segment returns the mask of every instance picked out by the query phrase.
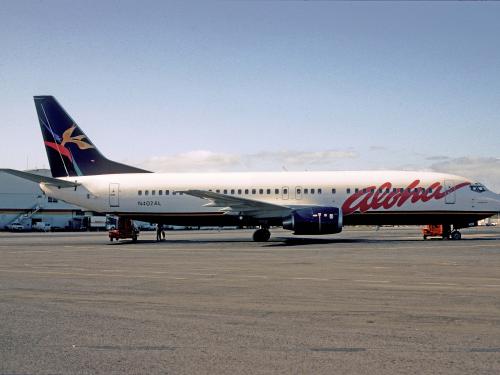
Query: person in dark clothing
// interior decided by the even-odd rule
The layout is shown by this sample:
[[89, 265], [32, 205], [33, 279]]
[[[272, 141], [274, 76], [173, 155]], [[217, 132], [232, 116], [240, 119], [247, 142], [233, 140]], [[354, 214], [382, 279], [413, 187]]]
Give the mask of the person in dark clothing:
[[161, 224], [157, 224], [156, 229], [156, 241], [161, 241], [162, 233], [163, 229]]

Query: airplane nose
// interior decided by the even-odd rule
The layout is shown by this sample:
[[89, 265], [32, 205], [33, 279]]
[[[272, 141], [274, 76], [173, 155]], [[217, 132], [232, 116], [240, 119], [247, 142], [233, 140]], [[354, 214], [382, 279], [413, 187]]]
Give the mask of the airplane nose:
[[496, 208], [497, 213], [500, 213], [500, 194], [495, 194], [495, 197], [491, 199], [492, 201], [492, 202]]

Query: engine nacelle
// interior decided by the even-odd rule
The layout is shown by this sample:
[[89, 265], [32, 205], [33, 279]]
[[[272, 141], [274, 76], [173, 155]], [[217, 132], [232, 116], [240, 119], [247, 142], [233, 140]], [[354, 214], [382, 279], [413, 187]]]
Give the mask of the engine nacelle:
[[335, 207], [307, 207], [292, 211], [291, 215], [283, 219], [283, 228], [289, 230], [293, 230], [295, 234], [303, 235], [312, 234], [332, 234], [342, 232], [343, 220], [342, 209]]

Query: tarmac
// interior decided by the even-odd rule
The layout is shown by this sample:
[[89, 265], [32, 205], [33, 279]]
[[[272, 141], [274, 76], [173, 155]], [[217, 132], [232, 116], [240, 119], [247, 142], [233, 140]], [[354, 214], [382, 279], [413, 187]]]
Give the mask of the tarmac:
[[462, 241], [422, 240], [419, 228], [348, 228], [339, 235], [298, 238], [285, 231], [275, 229], [269, 243], [253, 243], [250, 230], [167, 232], [167, 241], [155, 242], [155, 232], [142, 232], [138, 242], [109, 242], [105, 233], [0, 233], [0, 375], [62, 374], [500, 374], [500, 227], [464, 229]]

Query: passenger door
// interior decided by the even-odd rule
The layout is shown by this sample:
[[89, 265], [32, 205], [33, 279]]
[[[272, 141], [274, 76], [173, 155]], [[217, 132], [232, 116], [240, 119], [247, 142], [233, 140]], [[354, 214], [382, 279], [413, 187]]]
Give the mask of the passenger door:
[[119, 183], [110, 183], [109, 186], [109, 201], [110, 207], [119, 207]]
[[[451, 192], [447, 193], [447, 194], [445, 197], [445, 203], [448, 204], [455, 204], [456, 202], [456, 191], [454, 190]], [[447, 192], [451, 189], [453, 189], [455, 185], [453, 181], [449, 180], [445, 180], [444, 183], [444, 191]]]

